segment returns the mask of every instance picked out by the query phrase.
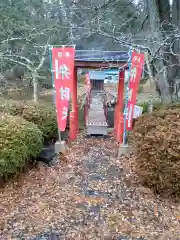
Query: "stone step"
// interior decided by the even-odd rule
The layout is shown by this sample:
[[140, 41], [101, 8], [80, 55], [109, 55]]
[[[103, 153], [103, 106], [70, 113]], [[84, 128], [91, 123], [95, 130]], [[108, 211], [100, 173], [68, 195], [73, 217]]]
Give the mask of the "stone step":
[[106, 121], [106, 120], [105, 116], [99, 115], [94, 115], [96, 116], [89, 115], [87, 119], [88, 119], [89, 123], [91, 121]]
[[86, 124], [87, 128], [87, 134], [90, 135], [105, 135], [105, 137], [108, 133], [108, 125], [106, 121], [106, 119], [104, 113], [104, 109], [102, 100], [103, 100], [102, 96], [100, 95], [95, 95], [97, 96], [93, 96], [89, 110], [87, 122]]
[[107, 126], [101, 126], [91, 125], [87, 125], [87, 135], [101, 135], [105, 136], [108, 135], [108, 130]]
[[108, 126], [107, 122], [105, 121], [99, 121], [95, 120], [97, 121], [87, 121], [87, 126]]
[[104, 110], [103, 106], [99, 105], [100, 106], [96, 107], [93, 106], [89, 108], [89, 111], [95, 111], [93, 110], [99, 111], [103, 111]]
[[87, 115], [92, 116], [104, 116], [104, 110], [102, 111], [89, 111], [89, 114]]
[[95, 122], [99, 123], [98, 122], [102, 123], [100, 122], [106, 122], [106, 119], [104, 118], [99, 118], [93, 117], [95, 118], [87, 118], [87, 123]]

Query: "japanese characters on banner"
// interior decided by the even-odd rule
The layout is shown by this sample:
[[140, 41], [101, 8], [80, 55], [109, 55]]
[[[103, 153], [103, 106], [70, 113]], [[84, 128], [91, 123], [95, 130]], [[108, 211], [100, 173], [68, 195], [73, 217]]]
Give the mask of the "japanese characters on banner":
[[136, 101], [137, 94], [138, 90], [139, 82], [141, 78], [143, 69], [144, 61], [144, 54], [138, 53], [134, 51], [132, 53], [132, 59], [130, 71], [130, 76], [128, 86], [128, 104], [127, 111], [126, 126], [126, 130], [131, 131], [132, 129], [132, 123]]
[[70, 95], [72, 87], [72, 83], [74, 76], [74, 67], [75, 49], [72, 47], [65, 47], [63, 48], [53, 48], [52, 51], [52, 65], [54, 77], [54, 86], [56, 94], [56, 107], [57, 117], [58, 127], [60, 131], [64, 131], [66, 127], [68, 114], [69, 103], [70, 99]]

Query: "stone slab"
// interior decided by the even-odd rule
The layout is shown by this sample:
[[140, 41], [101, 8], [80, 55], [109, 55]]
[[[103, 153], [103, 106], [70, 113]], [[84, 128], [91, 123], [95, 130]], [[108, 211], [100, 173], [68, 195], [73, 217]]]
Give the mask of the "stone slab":
[[126, 145], [120, 144], [119, 146], [118, 153], [118, 157], [123, 155], [128, 156], [130, 153], [131, 149], [129, 145], [127, 143]]
[[107, 135], [108, 134], [108, 130], [107, 126], [98, 126], [88, 125], [87, 128], [87, 134], [90, 135]]
[[55, 144], [55, 153], [61, 153], [65, 154], [67, 151], [67, 147], [65, 141], [57, 141]]

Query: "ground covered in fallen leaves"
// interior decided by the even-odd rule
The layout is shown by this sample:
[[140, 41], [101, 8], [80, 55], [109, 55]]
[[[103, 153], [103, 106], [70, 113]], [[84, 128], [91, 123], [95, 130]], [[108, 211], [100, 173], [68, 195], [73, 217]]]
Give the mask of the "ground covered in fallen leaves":
[[0, 239], [4, 240], [14, 239], [43, 240], [41, 239], [66, 240], [98, 240], [100, 239], [109, 240], [113, 239], [118, 240], [142, 239], [153, 240], [180, 239], [180, 204], [167, 200], [163, 200], [154, 195], [150, 190], [143, 187], [139, 184], [133, 170], [133, 156], [117, 158], [117, 145], [113, 138], [85, 138], [81, 135], [75, 144], [70, 148], [66, 158], [61, 159], [59, 163], [55, 166], [50, 168], [42, 165], [37, 169], [30, 170], [28, 174], [23, 175], [19, 180], [6, 186], [6, 188], [1, 190], [0, 197]]

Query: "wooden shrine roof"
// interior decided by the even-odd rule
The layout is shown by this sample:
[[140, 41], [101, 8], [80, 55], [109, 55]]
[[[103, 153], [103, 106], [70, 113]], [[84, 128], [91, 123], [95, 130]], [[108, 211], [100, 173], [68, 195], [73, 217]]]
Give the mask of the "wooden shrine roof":
[[125, 66], [129, 58], [128, 53], [129, 52], [121, 51], [109, 51], [91, 50], [76, 50], [75, 57], [76, 63], [76, 67], [85, 68], [117, 68]]

